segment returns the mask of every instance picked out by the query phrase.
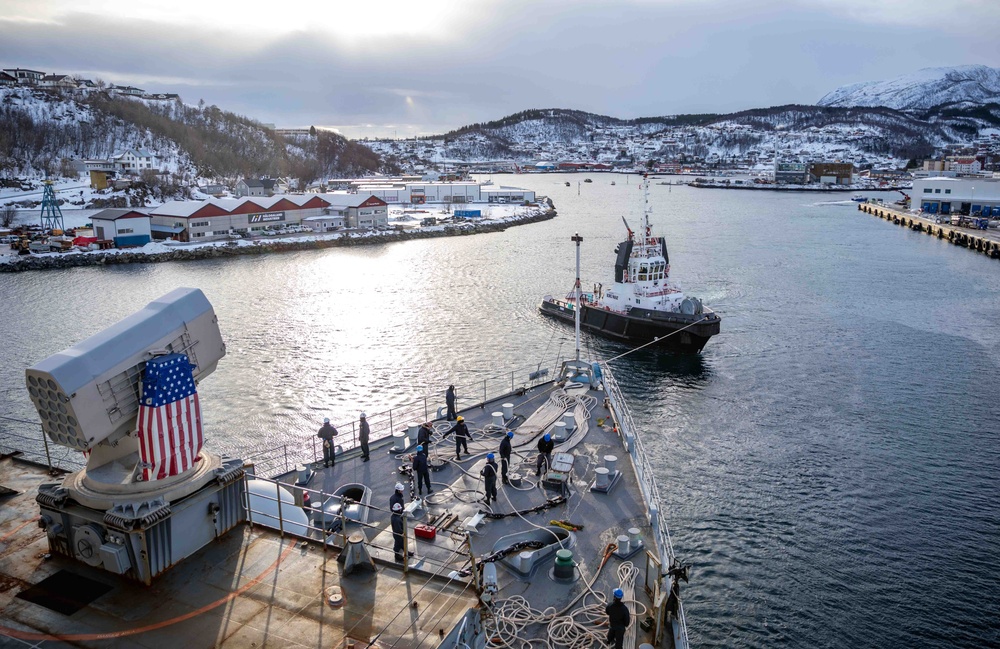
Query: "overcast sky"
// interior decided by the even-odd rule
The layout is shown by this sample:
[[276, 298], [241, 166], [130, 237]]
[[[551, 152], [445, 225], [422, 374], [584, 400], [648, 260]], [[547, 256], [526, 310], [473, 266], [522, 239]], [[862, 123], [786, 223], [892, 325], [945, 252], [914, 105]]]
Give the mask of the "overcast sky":
[[413, 0], [226, 2], [215, 0], [0, 0], [0, 65], [71, 74], [138, 86], [150, 92], [177, 92], [191, 105], [199, 100], [282, 127], [330, 126], [351, 137], [432, 134], [534, 108], [570, 108], [622, 118], [736, 110], [790, 103], [812, 103], [841, 84], [890, 78], [926, 67], [978, 64], [1000, 67], [1000, 0]]

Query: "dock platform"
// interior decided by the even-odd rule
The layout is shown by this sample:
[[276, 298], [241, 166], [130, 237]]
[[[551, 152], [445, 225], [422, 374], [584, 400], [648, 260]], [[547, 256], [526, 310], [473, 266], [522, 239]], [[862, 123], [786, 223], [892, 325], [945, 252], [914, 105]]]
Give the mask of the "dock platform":
[[883, 204], [866, 202], [858, 205], [858, 209], [901, 226], [942, 239], [946, 239], [953, 244], [984, 254], [993, 259], [1000, 259], [1000, 230], [976, 230], [947, 223], [937, 223], [934, 219], [901, 211]]

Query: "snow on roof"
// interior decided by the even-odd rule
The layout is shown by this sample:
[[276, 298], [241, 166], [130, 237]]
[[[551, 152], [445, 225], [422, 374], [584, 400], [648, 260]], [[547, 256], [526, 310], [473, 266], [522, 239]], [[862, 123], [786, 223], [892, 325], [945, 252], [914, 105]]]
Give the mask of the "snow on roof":
[[321, 198], [326, 201], [332, 206], [341, 207], [356, 207], [375, 195], [370, 192], [346, 193], [337, 193], [316, 194]]
[[264, 209], [269, 209], [281, 200], [287, 200], [300, 207], [317, 197], [335, 205], [353, 207], [358, 205], [372, 195], [370, 194], [345, 194], [340, 195], [341, 201], [334, 203], [328, 199], [330, 195], [320, 194], [296, 195], [277, 195], [269, 197], [212, 198], [202, 201], [171, 201], [158, 207], [150, 213], [155, 216], [167, 216], [188, 217], [207, 205], [213, 205], [227, 212], [231, 212], [248, 202], [252, 202]]
[[92, 216], [90, 220], [115, 221], [122, 218], [149, 218], [149, 215], [137, 211], [133, 209], [112, 208], [100, 211]]
[[214, 205], [228, 212], [230, 212], [248, 202], [253, 202], [258, 205], [261, 203], [257, 200], [262, 197], [244, 197], [242, 198], [213, 198], [209, 199], [204, 203]]
[[162, 215], [166, 216], [187, 217], [209, 204], [207, 201], [169, 201], [151, 211], [151, 216], [158, 216]]
[[291, 195], [283, 195], [279, 197], [286, 199], [299, 206], [302, 206], [318, 196], [318, 194], [295, 194]]

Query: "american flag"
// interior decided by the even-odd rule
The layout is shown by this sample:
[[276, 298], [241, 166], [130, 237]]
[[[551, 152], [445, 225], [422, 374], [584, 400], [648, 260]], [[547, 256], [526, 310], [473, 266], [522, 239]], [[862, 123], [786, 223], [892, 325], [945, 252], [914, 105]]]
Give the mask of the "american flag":
[[146, 363], [145, 374], [142, 383], [142, 396], [138, 417], [138, 429], [142, 476], [142, 480], [153, 481], [180, 474], [193, 466], [203, 445], [203, 436], [199, 402], [192, 372], [193, 366], [184, 354], [177, 353], [158, 357]]

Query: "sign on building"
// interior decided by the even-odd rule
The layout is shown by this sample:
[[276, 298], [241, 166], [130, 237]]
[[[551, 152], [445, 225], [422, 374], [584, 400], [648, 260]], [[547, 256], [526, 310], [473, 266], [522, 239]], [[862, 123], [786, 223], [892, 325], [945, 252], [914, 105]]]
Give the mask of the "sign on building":
[[259, 223], [280, 222], [285, 220], [285, 211], [280, 212], [272, 212], [266, 213], [248, 214], [248, 223], [252, 224]]

